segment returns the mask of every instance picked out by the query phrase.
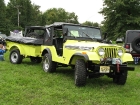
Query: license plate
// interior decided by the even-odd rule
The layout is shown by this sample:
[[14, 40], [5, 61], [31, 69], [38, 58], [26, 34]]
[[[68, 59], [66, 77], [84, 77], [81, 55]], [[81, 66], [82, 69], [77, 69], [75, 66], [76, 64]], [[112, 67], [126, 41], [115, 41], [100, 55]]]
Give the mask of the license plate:
[[100, 66], [100, 73], [109, 73], [110, 71], [110, 67], [108, 66]]

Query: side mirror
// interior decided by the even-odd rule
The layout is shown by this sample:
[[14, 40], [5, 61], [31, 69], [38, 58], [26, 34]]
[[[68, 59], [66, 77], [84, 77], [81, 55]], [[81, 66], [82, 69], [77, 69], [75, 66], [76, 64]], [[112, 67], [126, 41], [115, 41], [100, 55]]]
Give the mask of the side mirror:
[[65, 37], [68, 33], [68, 28], [64, 28], [63, 31]]

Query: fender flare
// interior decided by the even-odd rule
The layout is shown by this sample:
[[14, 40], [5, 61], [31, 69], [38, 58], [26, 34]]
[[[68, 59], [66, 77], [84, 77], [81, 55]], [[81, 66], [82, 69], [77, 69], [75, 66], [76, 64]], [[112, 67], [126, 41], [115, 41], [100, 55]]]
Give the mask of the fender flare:
[[89, 58], [87, 54], [77, 53], [75, 53], [75, 55], [74, 53], [72, 57], [76, 55], [77, 56], [82, 56], [83, 57], [87, 60], [89, 60]]
[[50, 56], [52, 61], [52, 54], [50, 49], [48, 48], [47, 48], [43, 50], [42, 55], [43, 57], [44, 55], [44, 54], [48, 53]]
[[70, 60], [73, 60], [71, 59], [75, 56], [79, 56], [84, 57], [87, 62], [89, 59], [88, 55], [86, 54], [78, 53], [74, 53], [76, 54], [73, 54]]

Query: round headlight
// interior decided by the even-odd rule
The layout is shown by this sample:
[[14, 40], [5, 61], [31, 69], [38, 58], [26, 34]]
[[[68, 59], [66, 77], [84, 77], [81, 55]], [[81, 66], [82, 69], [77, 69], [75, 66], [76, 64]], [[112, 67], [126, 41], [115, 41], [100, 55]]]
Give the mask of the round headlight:
[[99, 55], [102, 56], [106, 53], [105, 52], [103, 48], [100, 48], [98, 51]]
[[121, 49], [118, 50], [118, 55], [121, 56], [123, 55], [123, 50]]

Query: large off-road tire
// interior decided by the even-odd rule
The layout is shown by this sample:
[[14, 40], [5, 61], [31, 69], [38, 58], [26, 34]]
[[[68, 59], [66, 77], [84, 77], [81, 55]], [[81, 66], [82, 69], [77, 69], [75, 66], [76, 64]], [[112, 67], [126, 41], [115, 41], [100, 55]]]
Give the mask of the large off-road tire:
[[12, 50], [10, 53], [10, 54], [9, 58], [11, 63], [16, 64], [20, 64], [22, 61], [23, 57], [24, 56], [20, 55], [20, 52], [17, 48], [16, 50]]
[[43, 60], [43, 69], [45, 72], [49, 72], [52, 73], [56, 71], [57, 63], [53, 61], [52, 60], [51, 55], [47, 53], [47, 54], [44, 55]]
[[75, 76], [75, 85], [78, 86], [85, 86], [86, 84], [87, 75], [86, 74], [86, 65], [84, 60], [83, 59], [79, 59], [76, 61], [75, 68], [75, 73], [74, 78]]
[[131, 44], [134, 51], [137, 51], [135, 52], [140, 53], [140, 37], [136, 37], [132, 42]]
[[42, 61], [42, 57], [32, 57], [31, 55], [30, 59], [32, 63], [41, 63]]
[[114, 77], [113, 78], [113, 82], [119, 85], [124, 85], [126, 83], [128, 71], [126, 70], [123, 71], [119, 73], [116, 73]]

